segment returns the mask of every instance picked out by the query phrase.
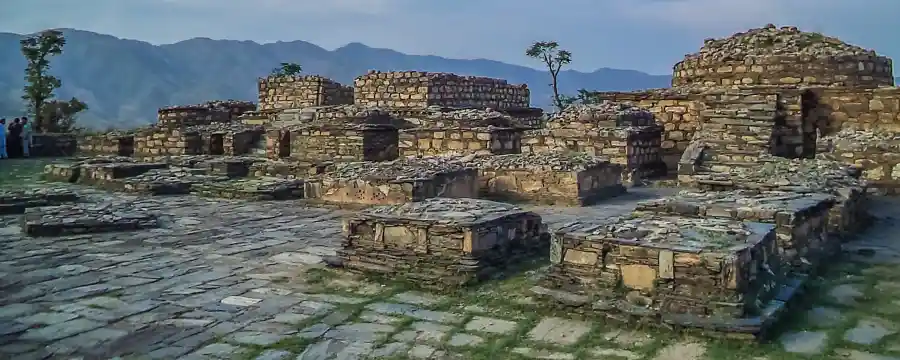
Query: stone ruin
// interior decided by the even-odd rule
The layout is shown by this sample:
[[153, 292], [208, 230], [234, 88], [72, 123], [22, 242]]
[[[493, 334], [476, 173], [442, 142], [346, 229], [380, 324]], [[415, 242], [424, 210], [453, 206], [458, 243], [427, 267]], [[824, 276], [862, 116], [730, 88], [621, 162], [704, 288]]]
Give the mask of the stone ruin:
[[[673, 88], [633, 92], [592, 93], [596, 103], [572, 106], [546, 120], [539, 109], [530, 108], [528, 88], [501, 80], [422, 72], [369, 72], [347, 87], [319, 76], [271, 77], [258, 80], [259, 105], [231, 101], [162, 109], [158, 123], [145, 129], [97, 135], [83, 139], [79, 149], [94, 156], [46, 166], [45, 175], [51, 179], [146, 195], [186, 194], [252, 200], [294, 200], [297, 204], [362, 209], [346, 220], [340, 260], [347, 269], [405, 279], [422, 287], [450, 289], [468, 285], [514, 269], [524, 259], [537, 255], [550, 260], [549, 272], [531, 289], [535, 295], [563, 309], [625, 321], [727, 334], [739, 338], [761, 338], [784, 314], [807, 280], [838, 255], [841, 243], [866, 228], [866, 198], [874, 188], [890, 193], [900, 177], [900, 164], [892, 152], [900, 139], [900, 89], [893, 87], [890, 59], [822, 35], [769, 26], [707, 43], [674, 67]], [[65, 228], [48, 219], [97, 217], [98, 232], [154, 226], [153, 215], [140, 209], [108, 210], [26, 195], [0, 197], [0, 209], [23, 214], [33, 236], [89, 231], [83, 224]], [[599, 217], [548, 231], [539, 216], [524, 209], [526, 205], [589, 206], [669, 175], [685, 190], [676, 195], [639, 204], [630, 215]]]

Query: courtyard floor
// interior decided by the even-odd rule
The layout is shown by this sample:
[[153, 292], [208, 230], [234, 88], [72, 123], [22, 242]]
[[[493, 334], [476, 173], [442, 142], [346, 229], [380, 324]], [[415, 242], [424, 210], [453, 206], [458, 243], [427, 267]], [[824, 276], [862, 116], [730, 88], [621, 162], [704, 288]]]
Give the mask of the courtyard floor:
[[[801, 304], [770, 343], [760, 345], [670, 334], [652, 329], [626, 328], [597, 319], [555, 311], [530, 297], [528, 290], [547, 264], [533, 263], [513, 277], [491, 281], [465, 292], [449, 295], [416, 291], [398, 283], [369, 279], [326, 267], [325, 261], [339, 247], [342, 211], [299, 207], [289, 202], [244, 202], [207, 199], [190, 196], [143, 198], [77, 188], [94, 201], [124, 202], [165, 214], [165, 227], [146, 231], [32, 239], [21, 234], [17, 216], [0, 216], [0, 359], [282, 359], [315, 360], [373, 358], [400, 359], [620, 359], [624, 360], [769, 359], [809, 359], [900, 360], [900, 199], [880, 198], [869, 209], [878, 219], [873, 227], [845, 245], [844, 256], [821, 278], [814, 279], [807, 303]], [[552, 228], [575, 221], [584, 222], [629, 210], [634, 202], [672, 190], [642, 189], [632, 194], [591, 208], [534, 208]], [[0, 164], [0, 184], [40, 186], [31, 174], [39, 167], [33, 163]]]

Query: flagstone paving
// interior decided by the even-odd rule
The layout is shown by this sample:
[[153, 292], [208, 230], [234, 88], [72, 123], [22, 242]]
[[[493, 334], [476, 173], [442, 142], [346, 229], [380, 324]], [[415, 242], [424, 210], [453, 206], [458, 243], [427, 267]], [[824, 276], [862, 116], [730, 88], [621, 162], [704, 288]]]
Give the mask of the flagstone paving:
[[[879, 219], [875, 227], [846, 245], [844, 260], [835, 264], [809, 295], [810, 304], [802, 304], [771, 343], [759, 345], [677, 335], [646, 329], [621, 327], [593, 318], [553, 311], [530, 297], [527, 290], [543, 270], [544, 263], [535, 263], [512, 278], [494, 280], [466, 292], [451, 295], [420, 292], [397, 283], [370, 280], [328, 267], [340, 242], [340, 211], [299, 207], [290, 202], [237, 202], [185, 197], [136, 198], [79, 189], [95, 200], [125, 202], [164, 214], [162, 228], [131, 232], [44, 238], [27, 238], [20, 233], [18, 216], [0, 216], [0, 359], [324, 359], [617, 359], [682, 360], [717, 359], [822, 359], [883, 360], [900, 359], [900, 225], [900, 199], [880, 199], [870, 209]], [[640, 196], [635, 195], [588, 209], [537, 209], [551, 226], [624, 211]]]

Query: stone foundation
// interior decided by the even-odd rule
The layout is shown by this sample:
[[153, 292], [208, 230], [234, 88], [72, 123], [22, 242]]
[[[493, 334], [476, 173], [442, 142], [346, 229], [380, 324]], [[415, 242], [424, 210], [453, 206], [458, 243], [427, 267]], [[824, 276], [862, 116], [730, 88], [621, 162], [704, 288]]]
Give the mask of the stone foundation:
[[79, 139], [78, 150], [80, 154], [104, 154], [120, 156], [134, 156], [135, 138], [134, 134], [128, 133], [111, 132], [107, 133], [94, 135], [88, 135]]
[[243, 155], [251, 153], [263, 134], [263, 128], [255, 126], [248, 126], [237, 123], [213, 124], [171, 129], [165, 128], [154, 128], [141, 131], [135, 138], [135, 155], [141, 157], [151, 157], [189, 155]]
[[308, 178], [305, 185], [305, 196], [307, 200], [330, 203], [364, 205], [376, 205], [397, 204], [414, 201], [422, 201], [432, 197], [476, 198], [478, 193], [477, 170], [455, 161], [443, 158], [423, 158], [421, 159], [402, 159], [389, 162], [363, 162], [338, 164], [335, 170], [324, 174]]
[[353, 88], [320, 76], [271, 76], [258, 79], [259, 110], [288, 109], [315, 106], [353, 104]]
[[469, 163], [479, 168], [479, 195], [486, 198], [509, 201], [556, 205], [584, 206], [593, 204], [600, 200], [619, 195], [626, 191], [621, 183], [622, 165], [609, 163], [606, 159], [593, 157], [585, 154], [561, 153], [543, 153], [541, 154], [519, 154], [477, 157]]
[[615, 220], [607, 225], [586, 228], [577, 224], [557, 231], [551, 242], [551, 267], [544, 286], [534, 288], [535, 293], [574, 305], [580, 310], [598, 312], [612, 318], [632, 322], [634, 318], [652, 322], [660, 321], [671, 326], [702, 327], [707, 330], [757, 334], [773, 320], [773, 316], [784, 311], [783, 291], [796, 285], [785, 280], [773, 225], [720, 219], [700, 219], [671, 216], [648, 216]]
[[231, 199], [258, 200], [283, 200], [302, 199], [304, 196], [304, 184], [302, 180], [294, 180], [274, 178], [265, 178], [261, 179], [245, 179], [208, 183], [203, 183], [192, 186], [191, 193], [202, 196]]
[[271, 130], [266, 134], [267, 144], [266, 153], [268, 158], [273, 159], [289, 158], [297, 161], [318, 163], [322, 162], [343, 161], [387, 161], [396, 159], [399, 155], [398, 142], [398, 132], [395, 126], [388, 125], [341, 124], [343, 125], [315, 125], [299, 126], [286, 129]]
[[254, 177], [274, 177], [292, 179], [304, 179], [309, 176], [322, 174], [334, 170], [334, 163], [327, 162], [323, 163], [296, 162], [292, 161], [269, 160], [264, 162], [257, 162], [251, 165], [250, 171], [250, 175]]
[[843, 130], [833, 135], [821, 140], [827, 144], [822, 157], [828, 159], [856, 166], [863, 170], [863, 177], [871, 188], [881, 193], [890, 194], [900, 194], [900, 134], [881, 131], [865, 131]]
[[42, 176], [45, 180], [54, 181], [68, 182], [72, 183], [76, 182], [81, 175], [81, 168], [86, 165], [95, 164], [124, 163], [129, 163], [134, 161], [130, 157], [110, 156], [97, 156], [95, 157], [84, 157], [72, 159], [72, 162], [61, 163], [57, 163], [45, 165]]
[[176, 128], [201, 125], [207, 125], [215, 123], [229, 123], [236, 119], [245, 112], [256, 110], [256, 105], [250, 102], [230, 100], [224, 101], [212, 101], [201, 104], [193, 105], [185, 105], [173, 106], [159, 109], [157, 126], [165, 128]]
[[22, 232], [30, 236], [38, 237], [125, 231], [129, 231], [160, 227], [156, 215], [147, 212], [136, 210], [120, 205], [98, 204], [80, 204], [76, 205], [67, 205], [29, 209], [25, 213], [22, 222]]
[[339, 253], [345, 267], [356, 270], [381, 274], [393, 278], [403, 278], [421, 287], [442, 289], [467, 285], [494, 275], [515, 264], [523, 258], [543, 254], [547, 252], [547, 240], [540, 216], [506, 204], [483, 200], [435, 198], [412, 203], [372, 208], [346, 220], [344, 224], [345, 240]]
[[162, 195], [185, 195], [191, 193], [195, 185], [205, 185], [229, 180], [229, 177], [209, 175], [202, 169], [171, 168], [151, 170], [136, 176], [97, 183], [97, 186], [107, 190], [136, 194], [157, 196]]
[[813, 272], [840, 252], [840, 242], [838, 238], [828, 236], [827, 222], [829, 213], [835, 202], [835, 198], [830, 195], [810, 193], [804, 194], [780, 192], [735, 191], [702, 193], [682, 191], [675, 196], [639, 203], [636, 208], [636, 215], [647, 214], [666, 214], [704, 218], [720, 218], [774, 224], [778, 243], [782, 250], [783, 262], [792, 266], [792, 270], [807, 273]]
[[493, 154], [497, 155], [504, 154], [516, 154], [521, 152], [522, 129], [514, 128], [482, 127], [484, 128], [423, 128], [407, 130], [401, 130], [399, 134], [399, 147], [401, 156], [425, 156], [477, 154], [482, 155]]
[[166, 169], [169, 165], [165, 163], [101, 163], [97, 164], [88, 164], [80, 165], [80, 171], [77, 180], [79, 183], [90, 184], [101, 184], [122, 178], [134, 177], [155, 169]]
[[0, 215], [19, 214], [25, 213], [26, 209], [38, 207], [55, 206], [71, 202], [75, 202], [79, 200], [78, 194], [65, 189], [61, 189], [45, 188], [43, 189], [6, 191], [0, 191]]
[[660, 137], [663, 130], [657, 126], [648, 127], [600, 128], [577, 128], [529, 130], [524, 132], [522, 143], [522, 153], [538, 153], [568, 151], [588, 154], [594, 156], [609, 157], [610, 161], [623, 166], [622, 182], [628, 186], [635, 185], [646, 179], [650, 179], [666, 175], [666, 168], [660, 156]]
[[424, 108], [431, 106], [466, 108], [490, 109], [529, 108], [530, 93], [526, 85], [509, 85], [505, 80], [480, 77], [464, 76], [446, 73], [433, 73], [413, 71], [401, 72], [381, 72], [371, 71], [367, 74], [356, 78], [354, 85], [354, 101], [356, 105], [395, 108]]

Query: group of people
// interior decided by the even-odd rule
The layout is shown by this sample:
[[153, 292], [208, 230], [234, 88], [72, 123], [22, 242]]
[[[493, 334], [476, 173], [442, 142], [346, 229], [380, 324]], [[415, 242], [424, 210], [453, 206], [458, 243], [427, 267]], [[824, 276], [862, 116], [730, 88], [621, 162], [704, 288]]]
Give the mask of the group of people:
[[28, 157], [31, 143], [31, 125], [26, 117], [16, 118], [8, 125], [5, 118], [0, 118], [0, 159], [16, 157]]

